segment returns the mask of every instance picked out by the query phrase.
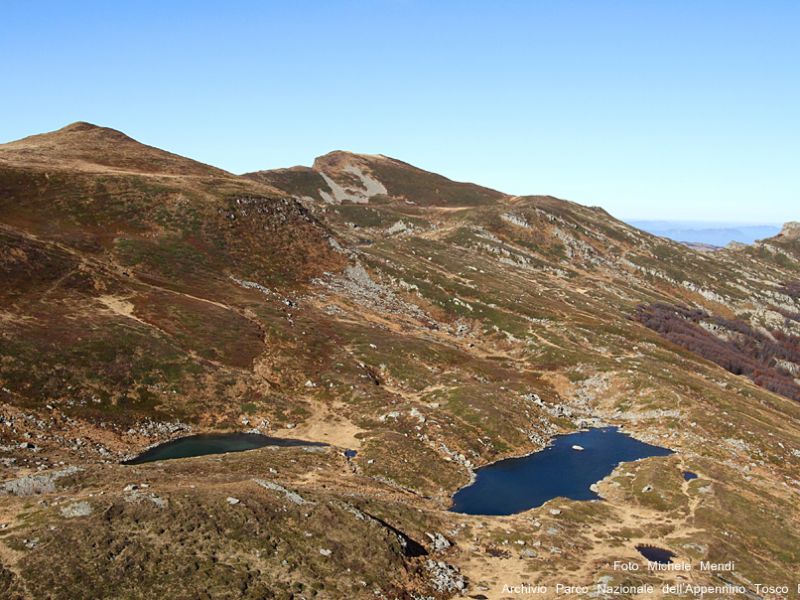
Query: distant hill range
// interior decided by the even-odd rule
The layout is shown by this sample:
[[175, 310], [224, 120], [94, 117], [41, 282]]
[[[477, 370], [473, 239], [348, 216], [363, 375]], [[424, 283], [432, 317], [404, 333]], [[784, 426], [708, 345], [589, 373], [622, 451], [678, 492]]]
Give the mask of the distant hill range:
[[628, 223], [651, 234], [686, 243], [692, 247], [696, 245], [719, 247], [723, 247], [732, 242], [751, 244], [757, 240], [764, 239], [777, 235], [781, 229], [781, 225], [771, 224], [753, 224], [722, 222], [648, 220], [629, 220]]

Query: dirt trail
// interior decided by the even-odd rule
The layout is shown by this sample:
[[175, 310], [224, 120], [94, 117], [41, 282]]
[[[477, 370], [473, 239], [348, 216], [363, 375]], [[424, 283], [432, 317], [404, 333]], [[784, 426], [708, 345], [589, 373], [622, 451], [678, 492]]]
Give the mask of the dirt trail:
[[359, 436], [366, 432], [354, 424], [342, 414], [345, 403], [337, 403], [329, 405], [321, 403], [313, 403], [312, 408], [312, 414], [302, 422], [293, 428], [276, 429], [274, 433], [281, 437], [297, 437], [305, 440], [323, 442], [346, 449], [360, 450], [362, 441]]
[[146, 322], [135, 315], [135, 306], [125, 298], [108, 295], [97, 297], [97, 300], [117, 315], [129, 318], [149, 327], [157, 328], [153, 324]]

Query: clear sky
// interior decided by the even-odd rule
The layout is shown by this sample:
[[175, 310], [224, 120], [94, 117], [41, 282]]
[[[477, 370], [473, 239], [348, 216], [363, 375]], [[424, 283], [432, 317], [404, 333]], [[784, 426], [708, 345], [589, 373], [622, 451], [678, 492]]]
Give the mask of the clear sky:
[[236, 172], [311, 163], [314, 157], [335, 149], [387, 154], [455, 179], [474, 181], [514, 194], [543, 193], [601, 206], [620, 217], [776, 222], [800, 218], [800, 2], [771, 0], [487, 1], [403, 0], [242, 2], [1, 0], [0, 5], [0, 142], [84, 120], [119, 129], [144, 142]]

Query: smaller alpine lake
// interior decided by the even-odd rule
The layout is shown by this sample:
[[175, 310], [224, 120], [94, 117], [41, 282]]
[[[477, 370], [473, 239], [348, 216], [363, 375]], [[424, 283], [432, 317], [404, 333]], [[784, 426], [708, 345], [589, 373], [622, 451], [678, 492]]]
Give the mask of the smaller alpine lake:
[[540, 506], [553, 498], [564, 497], [576, 500], [590, 500], [600, 498], [589, 486], [607, 477], [619, 463], [650, 457], [671, 455], [671, 450], [641, 442], [621, 432], [615, 427], [604, 427], [555, 437], [550, 445], [538, 452], [522, 457], [502, 460], [477, 469], [475, 481], [454, 494], [451, 511], [465, 514], [488, 515], [509, 515]]
[[225, 453], [246, 451], [267, 446], [287, 447], [296, 446], [327, 446], [327, 444], [286, 438], [276, 438], [254, 433], [224, 433], [222, 434], [200, 434], [183, 437], [152, 447], [134, 458], [124, 461], [123, 464], [132, 465], [156, 461]]

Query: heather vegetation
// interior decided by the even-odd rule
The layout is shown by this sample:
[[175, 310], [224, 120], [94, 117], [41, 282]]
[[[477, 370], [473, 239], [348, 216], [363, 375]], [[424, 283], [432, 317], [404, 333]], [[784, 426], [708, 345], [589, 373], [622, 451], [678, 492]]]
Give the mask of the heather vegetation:
[[786, 283], [781, 287], [780, 291], [785, 294], [795, 299], [800, 299], [800, 281], [792, 281]]
[[766, 333], [755, 329], [749, 324], [741, 320], [713, 316], [701, 309], [691, 309], [684, 306], [658, 303], [650, 305], [642, 305], [637, 308], [636, 318], [647, 327], [656, 331], [669, 340], [721, 366], [735, 375], [745, 375], [760, 386], [794, 400], [800, 400], [800, 387], [789, 369], [800, 367], [800, 338], [777, 330]]
[[[800, 469], [800, 405], [773, 392], [796, 398], [800, 330], [795, 240], [785, 236], [708, 255], [641, 232], [596, 209], [546, 196], [514, 196], [446, 179], [386, 157], [335, 152], [306, 167], [240, 177], [138, 144], [117, 132], [80, 124], [0, 148], [0, 598], [74, 598], [87, 588], [109, 597], [399, 598], [498, 597], [509, 572], [551, 585], [566, 577], [584, 585], [621, 575], [608, 565], [615, 560], [641, 561], [636, 545], [666, 547], [681, 560], [737, 560], [736, 582], [790, 579], [800, 561], [800, 513], [795, 506]], [[618, 425], [638, 440], [671, 449], [674, 454], [621, 465], [596, 487], [604, 502], [551, 501], [545, 506], [502, 518], [449, 513], [452, 495], [482, 464], [539, 451], [556, 435], [603, 424]], [[325, 449], [270, 449], [134, 465], [118, 464], [149, 446], [189, 434], [256, 430], [268, 435], [327, 443]], [[628, 583], [659, 583], [664, 576], [643, 571]], [[712, 575], [694, 571], [698, 583], [713, 583]]]

